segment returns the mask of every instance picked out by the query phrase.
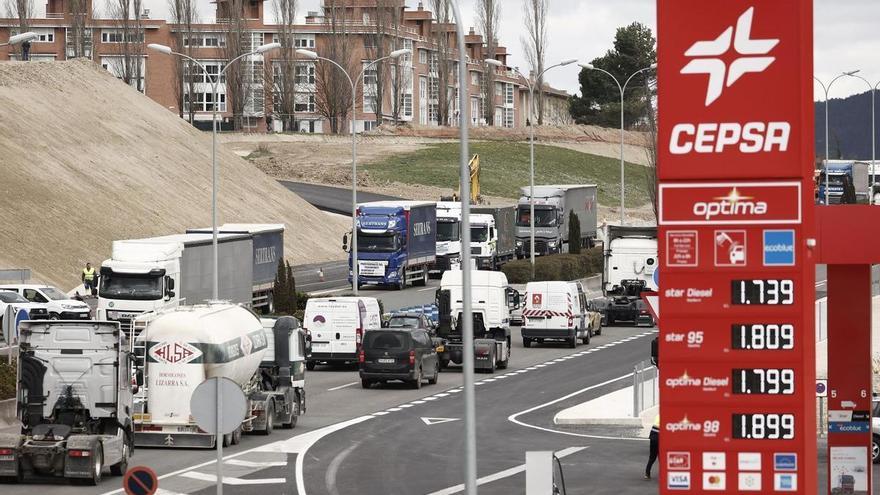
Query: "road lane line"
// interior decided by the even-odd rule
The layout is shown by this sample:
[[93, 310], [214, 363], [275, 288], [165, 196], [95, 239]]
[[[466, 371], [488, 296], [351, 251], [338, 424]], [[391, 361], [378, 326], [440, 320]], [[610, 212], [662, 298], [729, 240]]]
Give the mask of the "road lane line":
[[[516, 475], [525, 471], [526, 467], [525, 464], [522, 464], [508, 469], [477, 479], [477, 485], [484, 485], [502, 479]], [[451, 495], [462, 492], [465, 488], [464, 484], [460, 484], [438, 491], [432, 492], [427, 495]], [[556, 452], [555, 456], [560, 459], [587, 449], [587, 445], [580, 447], [570, 447]]]
[[325, 474], [325, 485], [331, 495], [339, 495], [339, 492], [336, 486], [336, 479], [339, 468], [344, 461], [351, 453], [355, 449], [363, 442], [356, 442], [341, 452], [336, 456], [334, 458], [329, 465]]
[[[251, 485], [274, 484], [282, 484], [287, 482], [286, 478], [247, 479], [243, 479], [234, 477], [223, 476], [222, 481], [224, 485]], [[188, 478], [212, 483], [216, 483], [217, 476], [213, 474], [209, 474], [192, 471], [181, 474], [183, 475], [180, 476]]]
[[254, 468], [277, 467], [282, 467], [287, 465], [287, 461], [269, 462], [257, 462], [235, 459], [231, 459], [227, 461], [224, 461], [224, 465], [233, 465], [243, 467]]
[[612, 437], [581, 434], [551, 429], [535, 425], [525, 423], [517, 419], [517, 417], [524, 415], [566, 400], [570, 398], [589, 391], [623, 380], [631, 378], [634, 373], [632, 373], [581, 389], [570, 394], [511, 415], [507, 419], [512, 422], [521, 426], [525, 427], [553, 433], [584, 438], [615, 440], [640, 441], [644, 441], [647, 439], [637, 438], [632, 438]]
[[353, 382], [347, 384], [335, 387], [328, 389], [328, 391], [334, 391], [349, 387], [355, 385], [356, 385], [361, 382]]

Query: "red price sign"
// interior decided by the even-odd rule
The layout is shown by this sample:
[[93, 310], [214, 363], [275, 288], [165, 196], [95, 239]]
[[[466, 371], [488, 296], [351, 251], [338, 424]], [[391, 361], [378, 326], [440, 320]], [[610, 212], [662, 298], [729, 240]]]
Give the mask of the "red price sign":
[[813, 237], [812, 186], [812, 9], [810, 1], [781, 0], [773, 2], [682, 0], [658, 2], [658, 218], [663, 279], [658, 291], [664, 314], [660, 321], [661, 455], [661, 494], [713, 491], [771, 493], [781, 492], [815, 493], [816, 481], [815, 428], [815, 377], [813, 313], [814, 275], [805, 239]]

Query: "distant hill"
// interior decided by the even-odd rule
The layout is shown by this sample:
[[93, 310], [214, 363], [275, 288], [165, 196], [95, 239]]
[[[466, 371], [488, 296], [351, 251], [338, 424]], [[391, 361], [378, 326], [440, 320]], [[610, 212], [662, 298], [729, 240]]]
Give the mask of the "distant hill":
[[[829, 114], [829, 154], [831, 159], [854, 159], [871, 160], [871, 96], [869, 91], [843, 99], [835, 98], [830, 99]], [[825, 152], [824, 123], [825, 114], [824, 102], [816, 102], [814, 105], [816, 114], [815, 127], [816, 156], [821, 158]], [[877, 159], [880, 160], [880, 92], [875, 96], [877, 100]]]

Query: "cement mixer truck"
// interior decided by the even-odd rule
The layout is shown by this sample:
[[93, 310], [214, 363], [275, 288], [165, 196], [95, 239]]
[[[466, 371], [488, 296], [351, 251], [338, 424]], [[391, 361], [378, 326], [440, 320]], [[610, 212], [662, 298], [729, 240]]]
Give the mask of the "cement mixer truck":
[[206, 379], [214, 377], [226, 377], [237, 383], [243, 390], [248, 402], [246, 416], [240, 427], [222, 439], [225, 445], [238, 444], [242, 433], [253, 432], [269, 435], [277, 424], [284, 428], [294, 428], [298, 416], [305, 412], [305, 384], [304, 380], [306, 344], [305, 336], [296, 318], [261, 319], [247, 309], [226, 303], [212, 303], [207, 305], [183, 306], [156, 315], [143, 315], [135, 320], [135, 327], [144, 325], [134, 344], [137, 383], [139, 388], [135, 396], [133, 418], [135, 446], [209, 448], [215, 445], [215, 436], [201, 431], [191, 415], [190, 398], [198, 385]]

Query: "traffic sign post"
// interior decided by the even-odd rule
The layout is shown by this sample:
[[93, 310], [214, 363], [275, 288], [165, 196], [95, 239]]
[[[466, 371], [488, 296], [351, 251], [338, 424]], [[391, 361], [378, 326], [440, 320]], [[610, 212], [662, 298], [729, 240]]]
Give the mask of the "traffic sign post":
[[213, 377], [206, 380], [196, 387], [190, 400], [191, 413], [197, 424], [202, 430], [215, 435], [217, 456], [216, 477], [216, 494], [222, 495], [223, 489], [223, 435], [229, 434], [239, 427], [246, 417], [247, 411], [247, 400], [239, 385], [228, 378], [222, 377]]
[[814, 262], [807, 240], [814, 238], [812, 195], [812, 8], [810, 2], [783, 0], [773, 2], [680, 0], [676, 2], [658, 1], [658, 220], [663, 278], [658, 304], [664, 307], [659, 339], [664, 365], [660, 370], [661, 454], [660, 493], [750, 492], [759, 493], [816, 493], [814, 291]]

